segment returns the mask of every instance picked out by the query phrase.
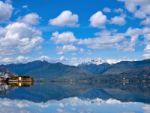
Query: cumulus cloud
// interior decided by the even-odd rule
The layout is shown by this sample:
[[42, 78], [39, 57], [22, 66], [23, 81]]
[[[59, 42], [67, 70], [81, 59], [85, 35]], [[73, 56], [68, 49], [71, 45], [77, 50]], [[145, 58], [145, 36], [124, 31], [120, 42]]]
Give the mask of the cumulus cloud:
[[6, 64], [13, 63], [14, 60], [13, 59], [8, 57], [8, 59], [6, 56], [5, 58], [1, 58], [0, 60], [2, 61], [0, 63], [2, 64]]
[[13, 8], [11, 4], [5, 3], [1, 1], [0, 2], [0, 22], [2, 22], [9, 19], [10, 18], [12, 14]]
[[142, 29], [142, 33], [145, 39], [145, 46], [146, 44], [144, 51], [143, 57], [146, 59], [149, 59], [150, 57], [150, 28], [148, 27], [146, 27]]
[[25, 56], [19, 55], [21, 56], [12, 57], [14, 56], [6, 57], [0, 57], [0, 64], [4, 64], [19, 63], [26, 63], [38, 60], [43, 61], [45, 61], [53, 63], [59, 62], [61, 61], [56, 58], [51, 58], [48, 56], [44, 55], [35, 57]]
[[[139, 38], [141, 36], [144, 34], [142, 29], [136, 28], [128, 28], [126, 32], [122, 33], [118, 33], [117, 31], [110, 31], [104, 30], [98, 33], [96, 33], [94, 37], [84, 38], [76, 38], [72, 32], [68, 32], [60, 33], [60, 34], [57, 32], [53, 33], [52, 36], [51, 40], [54, 41], [55, 44], [64, 44], [64, 46], [61, 46], [57, 47], [57, 50], [59, 54], [64, 54], [62, 53], [76, 51], [77, 53], [77, 49], [76, 48], [78, 48], [79, 51], [80, 49], [77, 47], [81, 46], [84, 46], [89, 48], [90, 49], [96, 49], [94, 50], [103, 49], [116, 49], [126, 51], [135, 51], [135, 45], [136, 45]], [[71, 46], [65, 46], [68, 45], [73, 45], [73, 47]], [[81, 50], [85, 51], [81, 48]], [[75, 45], [76, 47], [75, 49]], [[146, 30], [145, 31], [146, 33]]]
[[74, 45], [65, 45], [57, 47], [57, 50], [58, 54], [62, 54], [70, 52], [74, 52], [78, 50]]
[[105, 15], [100, 11], [97, 12], [90, 17], [90, 25], [93, 27], [101, 28], [105, 26], [104, 25], [106, 24], [107, 19], [106, 15]]
[[34, 49], [38, 47], [39, 45], [43, 40], [42, 35], [41, 37], [42, 33], [40, 31], [24, 23], [16, 22], [11, 24], [10, 24], [3, 28], [0, 28], [1, 29], [0, 34], [0, 51], [1, 55], [8, 55], [21, 53], [22, 54], [29, 52]]
[[[128, 28], [125, 33], [120, 33], [116, 31], [110, 31], [104, 30], [100, 32], [95, 34], [95, 37], [90, 38], [78, 39], [78, 44], [81, 45], [85, 45], [89, 48], [94, 49], [104, 49], [109, 48], [113, 49], [112, 48], [125, 51], [135, 51], [135, 47], [137, 43], [139, 40], [140, 36], [143, 36], [146, 40], [148, 39], [149, 35], [148, 36], [149, 31], [148, 29], [134, 28]], [[149, 41], [145, 41], [147, 42]]]
[[117, 47], [117, 43], [121, 42], [124, 38], [122, 34], [111, 34], [111, 32], [104, 32], [106, 31], [99, 33], [98, 36], [97, 36], [93, 38], [80, 39], [78, 43], [78, 44], [82, 44], [86, 45], [90, 48], [95, 49], [112, 48], [116, 48]]
[[123, 48], [123, 49], [129, 51], [134, 51], [135, 50], [135, 46], [137, 42], [137, 40], [138, 40], [140, 35], [142, 35], [142, 30], [138, 28], [128, 28], [125, 34], [125, 36], [129, 36], [130, 37], [130, 41], [128, 42], [125, 41], [124, 43], [124, 46], [128, 46]]
[[129, 12], [133, 13], [135, 17], [140, 18], [144, 18], [148, 16], [149, 14], [150, 16], [150, 10], [149, 12], [150, 8], [150, 1], [148, 0], [118, 0], [118, 1], [124, 2], [126, 7]]
[[[150, 49], [150, 28], [149, 27], [146, 27], [142, 28], [128, 28], [128, 29], [124, 35], [125, 36], [129, 36], [130, 37], [130, 41], [126, 43], [127, 42], [123, 41], [127, 44], [123, 44], [126, 45], [126, 50], [127, 49], [131, 51], [134, 51], [135, 47], [134, 47], [136, 44], [139, 38], [142, 37], [144, 38], [144, 40], [143, 44], [145, 45], [143, 57], [145, 59], [149, 59], [150, 57], [150, 51], [149, 53]], [[125, 47], [123, 48], [124, 50], [125, 48]]]
[[30, 13], [21, 18], [19, 18], [20, 21], [26, 23], [26, 24], [35, 25], [39, 23], [40, 17], [37, 13]]
[[144, 55], [142, 56], [146, 59], [149, 59], [150, 57], [150, 44], [147, 44], [144, 50]]
[[[17, 58], [16, 56], [16, 63], [25, 63], [30, 61], [29, 57], [22, 56], [18, 56]], [[13, 60], [14, 60], [14, 59], [13, 58]]]
[[141, 24], [146, 26], [150, 26], [150, 16], [148, 17], [141, 22]]
[[77, 14], [73, 14], [71, 11], [67, 10], [65, 11], [63, 11], [60, 15], [53, 19], [50, 19], [49, 22], [50, 25], [64, 27], [75, 27], [79, 26], [78, 23], [78, 15]]
[[[55, 44], [61, 44], [64, 46], [59, 46], [57, 47], [57, 51], [59, 54], [63, 54], [69, 52], [77, 53], [78, 51], [83, 50], [84, 52], [85, 54], [85, 49], [84, 51], [83, 48], [84, 47], [88, 48], [86, 50], [90, 50], [109, 49], [115, 49], [123, 51], [131, 52], [135, 51], [137, 43], [138, 45], [140, 40], [140, 37], [144, 37], [144, 41], [145, 40], [143, 44], [145, 45], [144, 53], [143, 57], [145, 58], [149, 58], [149, 49], [146, 48], [146, 46], [150, 44], [150, 30], [147, 26], [147, 28], [135, 28], [129, 27], [126, 31], [121, 33], [122, 32], [112, 31], [102, 30], [101, 32], [97, 33], [95, 33], [95, 36], [86, 38], [76, 38], [76, 36], [71, 32], [58, 33], [58, 32], [53, 33], [52, 36], [51, 40], [53, 40]], [[71, 46], [65, 46], [67, 45], [73, 45]], [[79, 47], [81, 47], [82, 45], [82, 48]]]
[[76, 38], [72, 32], [65, 32], [61, 33], [57, 32], [56, 32], [52, 33], [52, 35], [51, 40], [55, 42], [53, 43], [60, 44], [65, 44], [72, 43], [76, 41]]
[[116, 16], [112, 18], [111, 21], [112, 24], [123, 25], [126, 23], [125, 17], [123, 16]]
[[130, 48], [134, 49], [134, 47], [137, 41], [140, 37], [140, 36], [144, 37], [144, 42], [143, 42], [145, 46], [143, 56], [144, 59], [149, 59], [150, 57], [150, 28], [149, 27], [145, 27], [143, 28], [128, 28], [127, 32], [125, 34], [126, 36], [130, 36], [131, 39], [130, 42], [127, 47]]
[[131, 28], [131, 27], [127, 29], [126, 34], [130, 36], [136, 36], [134, 35], [139, 36], [141, 33], [142, 35], [142, 30], [139, 28]]
[[31, 59], [29, 57], [21, 56], [17, 56], [16, 58], [8, 57], [0, 58], [0, 64], [5, 64], [18, 63], [26, 63], [30, 61]]

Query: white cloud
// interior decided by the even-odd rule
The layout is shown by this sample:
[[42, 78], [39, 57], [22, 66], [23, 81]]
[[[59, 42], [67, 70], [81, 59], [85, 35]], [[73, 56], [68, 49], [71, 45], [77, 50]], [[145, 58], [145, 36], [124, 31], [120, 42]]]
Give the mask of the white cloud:
[[136, 36], [134, 35], [140, 36], [138, 35], [142, 34], [142, 30], [139, 28], [128, 28], [126, 32], [127, 35], [132, 36]]
[[76, 52], [78, 49], [73, 45], [65, 45], [57, 47], [57, 50], [58, 54], [64, 54], [70, 52]]
[[100, 11], [97, 12], [90, 17], [90, 25], [93, 27], [101, 28], [104, 27], [105, 23], [106, 25], [107, 17]]
[[0, 2], [0, 22], [2, 22], [9, 19], [10, 18], [12, 14], [13, 8], [11, 4], [5, 3], [1, 1]]
[[50, 25], [58, 26], [63, 27], [75, 27], [79, 26], [78, 23], [78, 15], [77, 14], [73, 14], [71, 11], [67, 10], [65, 11], [64, 11], [57, 17], [53, 19], [50, 19], [49, 22]]
[[144, 55], [142, 56], [146, 59], [150, 59], [150, 44], [147, 44], [144, 50]]
[[[92, 64], [90, 63], [98, 65], [104, 63], [114, 64], [120, 62], [120, 61], [124, 61], [125, 59], [108, 59], [96, 58], [92, 58], [84, 57], [86, 58], [77, 57], [67, 58], [63, 56], [61, 61], [59, 58], [57, 61], [67, 65], [71, 65], [78, 66], [80, 64], [86, 64], [84, 63], [88, 64]], [[127, 60], [129, 61], [129, 59], [126, 59]]]
[[61, 61], [56, 58], [51, 58], [48, 56], [44, 55], [35, 57], [25, 56], [19, 55], [21, 56], [11, 57], [12, 56], [8, 57], [0, 57], [0, 64], [4, 64], [19, 63], [26, 63], [38, 60], [43, 61], [45, 61], [53, 63], [59, 62]]
[[141, 22], [141, 24], [146, 26], [150, 26], [150, 16], [148, 17], [144, 20]]
[[125, 39], [121, 45], [118, 47], [122, 50], [127, 51], [135, 51], [135, 46], [139, 37], [142, 33], [142, 30], [138, 28], [128, 28], [126, 32], [124, 33], [124, 37], [128, 37], [130, 38], [128, 42], [127, 39], [128, 38], [125, 38]]
[[141, 18], [141, 19], [146, 17], [145, 13], [141, 11], [137, 11], [134, 13], [135, 17], [140, 18]]
[[[114, 64], [119, 62], [125, 60], [125, 59], [108, 59], [96, 58], [91, 58], [85, 57], [87, 58], [81, 58], [74, 57], [70, 58], [64, 58], [61, 62], [64, 64], [78, 66], [80, 64], [86, 64], [84, 63], [89, 64], [94, 64], [98, 65], [104, 63]], [[126, 59], [127, 60], [128, 60], [130, 59]]]
[[118, 43], [122, 41], [124, 38], [125, 37], [121, 34], [113, 34], [110, 32], [104, 32], [106, 31], [99, 33], [98, 36], [97, 36], [93, 38], [80, 39], [78, 43], [79, 44], [87, 45], [89, 48], [96, 49], [112, 48], [116, 48]]
[[143, 56], [145, 59], [149, 59], [150, 57], [150, 28], [148, 26], [146, 29], [146, 26], [143, 30], [143, 33], [145, 38], [145, 42], [146, 46], [145, 47]]
[[145, 39], [145, 46], [146, 44], [144, 51], [143, 58], [145, 59], [149, 59], [150, 57], [150, 28], [148, 27], [146, 27], [142, 29], [142, 33]]
[[104, 9], [103, 7], [103, 12], [108, 13], [112, 12], [111, 11], [111, 9], [107, 7], [105, 7]]
[[114, 12], [119, 13], [123, 13], [123, 9], [122, 8], [118, 8], [114, 10]]
[[[56, 44], [65, 44], [65, 46], [58, 47], [57, 50], [59, 54], [62, 54], [69, 51], [69, 52], [76, 51], [75, 46], [74, 48], [70, 47], [69, 50], [66, 45], [75, 45], [82, 54], [83, 50], [85, 52], [82, 48], [80, 49], [79, 50], [79, 46], [84, 46], [89, 48], [90, 49], [95, 49], [93, 50], [102, 49], [116, 49], [126, 51], [135, 51], [135, 46], [137, 43], [138, 38], [139, 40], [139, 36], [141, 36], [146, 33], [143, 33], [142, 29], [136, 28], [128, 28], [126, 32], [124, 33], [119, 33], [116, 31], [110, 31], [104, 30], [98, 33], [96, 33], [94, 37], [84, 38], [76, 38], [72, 32], [65, 32], [60, 34], [57, 32], [53, 33], [52, 36], [51, 41], [52, 39], [55, 43]], [[147, 32], [146, 29], [145, 32]]]
[[1, 64], [5, 64], [14, 63], [14, 59], [7, 57], [3, 58], [1, 58], [0, 60], [1, 62], [0, 61]]
[[26, 23], [26, 24], [35, 25], [39, 23], [40, 17], [37, 13], [30, 13], [21, 18], [19, 18], [20, 21]]
[[35, 58], [38, 60], [45, 61], [50, 61], [52, 59], [50, 57], [46, 56], [42, 55], [44, 56], [40, 56], [39, 58]]
[[[65, 32], [60, 34], [57, 32], [53, 33], [52, 38], [52, 39], [55, 43], [56, 44], [65, 44], [65, 46], [61, 46], [57, 47], [57, 50], [59, 54], [63, 54], [69, 52], [77, 53], [79, 50], [82, 54], [82, 50], [85, 54], [87, 50], [91, 50], [108, 49], [115, 49], [123, 51], [131, 52], [135, 51], [136, 47], [136, 45], [140, 43], [139, 37], [144, 37], [145, 41], [146, 42], [143, 42], [144, 45], [148, 45], [150, 41], [150, 29], [148, 28], [128, 28], [125, 33], [120, 33], [116, 31], [110, 31], [104, 30], [98, 33], [97, 34], [96, 32], [94, 37], [84, 38], [76, 38], [72, 32]], [[148, 52], [143, 52], [145, 53], [144, 57], [145, 59], [147, 55], [148, 57]], [[68, 49], [66, 45], [72, 45], [75, 47], [68, 47]], [[87, 48], [84, 50], [82, 49], [83, 47]], [[80, 47], [82, 46], [82, 48], [81, 49]], [[145, 51], [147, 50], [146, 48]]]
[[[17, 58], [16, 56], [16, 63], [26, 63], [30, 61], [29, 57], [22, 56], [18, 56]], [[13, 60], [14, 60], [14, 59], [13, 58]]]
[[127, 22], [126, 21], [124, 16], [116, 16], [111, 19], [111, 23], [119, 25], [123, 25]]
[[60, 61], [64, 61], [65, 59], [64, 55], [63, 57], [62, 55], [59, 59]]
[[0, 64], [5, 64], [18, 63], [26, 63], [30, 61], [31, 59], [29, 57], [21, 56], [17, 56], [16, 58], [8, 57], [0, 58]]
[[[145, 45], [143, 57], [145, 59], [149, 59], [150, 57], [150, 28], [149, 27], [145, 27], [143, 28], [128, 28], [128, 29], [124, 35], [127, 36], [131, 37], [130, 38], [130, 41], [128, 42], [123, 41], [126, 43], [126, 44], [125, 43], [123, 47], [122, 45], [123, 48], [121, 49], [129, 49], [127, 50], [134, 51], [135, 47], [135, 45], [136, 45], [138, 40], [139, 40], [140, 37], [143, 37], [144, 39], [143, 44]], [[126, 47], [126, 48], [125, 47], [125, 45], [126, 45]]]
[[[119, 62], [122, 61], [135, 61], [138, 59], [130, 59], [125, 57], [125, 58], [116, 59], [112, 58], [107, 59], [101, 58], [100, 57], [96, 58], [80, 57], [70, 57], [68, 58], [64, 56], [64, 53], [60, 55], [62, 55], [62, 56], [58, 58], [54, 57], [56, 58], [52, 58], [50, 57], [45, 55], [36, 57], [25, 56], [9, 57], [0, 57], [0, 64], [9, 64], [16, 63], [14, 64], [19, 63], [26, 63], [38, 60], [42, 61], [46, 61], [52, 63], [58, 63], [58, 62], [68, 65], [75, 66], [79, 66], [77, 65], [85, 63], [90, 64], [92, 64], [90, 63], [98, 65], [104, 63], [114, 64]], [[75, 51], [71, 51], [69, 52], [73, 52]]]
[[135, 17], [140, 18], [144, 18], [148, 16], [149, 14], [150, 16], [150, 1], [148, 0], [117, 0], [120, 1], [124, 2], [126, 7], [129, 12], [133, 13]]
[[36, 49], [43, 40], [44, 39], [40, 36], [42, 35], [40, 31], [24, 23], [16, 22], [11, 24], [10, 24], [7, 26], [3, 28], [0, 28], [1, 29], [0, 36], [0, 51], [1, 55], [8, 55], [21, 53], [22, 54], [29, 52], [34, 49]]
[[19, 55], [21, 56], [11, 57], [12, 56], [8, 57], [0, 57], [0, 64], [5, 64], [18, 63], [26, 63], [38, 60], [45, 61], [53, 63], [56, 63], [58, 60], [50, 58], [51, 57], [46, 56], [42, 55], [44, 56], [35, 57], [25, 56]]
[[72, 43], [76, 41], [76, 38], [72, 32], [65, 32], [61, 33], [57, 32], [56, 32], [52, 33], [52, 35], [51, 40], [55, 42], [57, 44], [65, 44]]
[[122, 33], [118, 33], [117, 31], [105, 31], [105, 30], [95, 34], [95, 37], [80, 39], [78, 39], [78, 44], [80, 45], [84, 45], [88, 47], [88, 48], [95, 49], [105, 49], [109, 48], [112, 49], [116, 49], [125, 51], [129, 51], [130, 52], [135, 51], [135, 47], [140, 37], [140, 36], [144, 36], [146, 38], [147, 35], [146, 35], [149, 30], [147, 29], [143, 30], [145, 29], [135, 28], [128, 28], [126, 32]]

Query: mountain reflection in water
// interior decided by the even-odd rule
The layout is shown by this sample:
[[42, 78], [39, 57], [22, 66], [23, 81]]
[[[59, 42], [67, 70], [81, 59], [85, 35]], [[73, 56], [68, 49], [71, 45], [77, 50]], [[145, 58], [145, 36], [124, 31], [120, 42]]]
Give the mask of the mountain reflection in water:
[[65, 98], [77, 97], [83, 99], [93, 99], [100, 98], [104, 100], [113, 99], [111, 98], [119, 100], [123, 102], [135, 102], [150, 103], [150, 84], [146, 83], [133, 84], [129, 83], [126, 84], [122, 83], [111, 84], [109, 83], [98, 84], [78, 83], [50, 82], [35, 82], [33, 86], [33, 84], [23, 84], [20, 86], [19, 86], [12, 84], [0, 84], [0, 98], [17, 99], [22, 100], [26, 100], [34, 102], [46, 102], [50, 100], [61, 100]]

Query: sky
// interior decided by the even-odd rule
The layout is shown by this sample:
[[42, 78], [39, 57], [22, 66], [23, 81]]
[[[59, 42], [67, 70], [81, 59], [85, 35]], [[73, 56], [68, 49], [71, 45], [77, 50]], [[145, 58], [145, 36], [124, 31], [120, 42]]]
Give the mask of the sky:
[[133, 60], [150, 59], [150, 0], [77, 0], [19, 0], [0, 0], [0, 63], [18, 63], [31, 61], [36, 60], [47, 60], [51, 62], [64, 62], [67, 64], [77, 64], [88, 61], [92, 59], [97, 60], [106, 61], [111, 63], [124, 60]]

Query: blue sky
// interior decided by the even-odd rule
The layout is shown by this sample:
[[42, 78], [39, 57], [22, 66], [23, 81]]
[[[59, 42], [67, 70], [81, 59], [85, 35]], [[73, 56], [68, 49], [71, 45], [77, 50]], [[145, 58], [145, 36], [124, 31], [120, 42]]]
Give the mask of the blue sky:
[[75, 60], [74, 62], [85, 60], [94, 59], [109, 60], [110, 62], [124, 60], [134, 60], [145, 59], [150, 58], [150, 1], [148, 0], [105, 0], [94, 0], [90, 1], [84, 0], [76, 1], [78, 0], [40, 0], [36, 1], [32, 0], [0, 0], [0, 54], [1, 63], [20, 62], [24, 62], [32, 60], [41, 59], [50, 60], [54, 61]]

